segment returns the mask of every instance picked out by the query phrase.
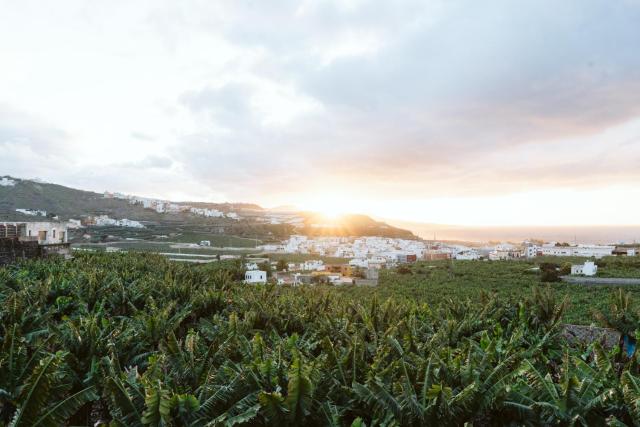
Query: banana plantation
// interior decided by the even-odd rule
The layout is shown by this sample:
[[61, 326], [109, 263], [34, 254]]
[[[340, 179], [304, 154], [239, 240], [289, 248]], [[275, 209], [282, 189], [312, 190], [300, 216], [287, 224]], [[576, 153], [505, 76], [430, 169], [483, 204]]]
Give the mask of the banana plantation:
[[[173, 263], [152, 254], [111, 254], [83, 253], [70, 260], [33, 261], [0, 269], [0, 426], [353, 426], [640, 425], [640, 369], [638, 357], [623, 350], [623, 346], [604, 347], [598, 342], [568, 343], [561, 333], [565, 302], [549, 288], [537, 288], [516, 302], [486, 292], [473, 301], [454, 296], [432, 303], [404, 298], [382, 297], [375, 291], [344, 290], [327, 286], [301, 287], [242, 285], [240, 265], [223, 262], [197, 266]], [[592, 321], [617, 327], [628, 337], [634, 336], [638, 317], [628, 296], [611, 290], [613, 305]]]

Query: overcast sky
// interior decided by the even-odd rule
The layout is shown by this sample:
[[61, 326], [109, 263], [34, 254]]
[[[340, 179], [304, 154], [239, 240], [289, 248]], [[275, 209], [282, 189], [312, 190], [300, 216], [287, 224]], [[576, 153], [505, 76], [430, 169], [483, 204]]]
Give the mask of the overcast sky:
[[293, 204], [305, 208], [356, 211], [405, 220], [467, 224], [636, 224], [640, 203], [640, 0], [516, 1], [265, 1], [119, 1], [0, 1], [0, 174], [41, 179], [84, 189], [117, 191], [182, 200], [255, 202], [267, 206]]

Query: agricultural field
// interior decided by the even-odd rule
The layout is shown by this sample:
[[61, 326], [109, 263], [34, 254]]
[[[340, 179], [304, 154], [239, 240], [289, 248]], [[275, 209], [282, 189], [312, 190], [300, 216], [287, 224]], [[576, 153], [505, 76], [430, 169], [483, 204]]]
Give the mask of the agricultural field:
[[[637, 293], [624, 294], [600, 286], [603, 310], [589, 320], [575, 302], [598, 303], [588, 289], [540, 285], [535, 266], [526, 262], [485, 263], [481, 262], [425, 263], [385, 273], [378, 288], [311, 286], [240, 285], [243, 271], [238, 260], [199, 265], [169, 262], [165, 257], [147, 253], [78, 253], [73, 260], [34, 260], [0, 269], [0, 426], [98, 425], [121, 426], [376, 426], [472, 425], [633, 425], [640, 421], [640, 369], [637, 353], [630, 356], [621, 346], [603, 348], [598, 342], [569, 344], [561, 334], [563, 322], [573, 319], [598, 322], [633, 338], [640, 323]], [[570, 305], [561, 302], [566, 294]]]
[[128, 251], [163, 253], [206, 254], [252, 254], [259, 253], [258, 249], [243, 247], [231, 248], [227, 247], [225, 248], [209, 247], [203, 246], [191, 247], [185, 244], [179, 244], [175, 242], [133, 241], [118, 241], [120, 242], [72, 244], [72, 248], [89, 249], [100, 251], [104, 251], [108, 247], [113, 247]]
[[[539, 286], [549, 286], [560, 299], [566, 298], [568, 305], [563, 317], [563, 322], [588, 325], [593, 322], [593, 311], [606, 309], [609, 305], [612, 292], [617, 288], [611, 285], [582, 285], [560, 282], [542, 283], [538, 267], [541, 262], [555, 263], [561, 266], [568, 262], [584, 262], [584, 258], [569, 259], [556, 257], [546, 257], [541, 259], [508, 261], [444, 261], [420, 262], [401, 272], [394, 270], [382, 271], [378, 288], [370, 292], [377, 293], [380, 298], [404, 298], [417, 302], [437, 305], [452, 300], [469, 300], [476, 303], [485, 294], [494, 294], [502, 300], [518, 303], [531, 296], [534, 289]], [[603, 277], [640, 277], [640, 259], [620, 257], [608, 257], [598, 261], [601, 266], [597, 275]], [[629, 286], [624, 289], [640, 302], [640, 286]]]

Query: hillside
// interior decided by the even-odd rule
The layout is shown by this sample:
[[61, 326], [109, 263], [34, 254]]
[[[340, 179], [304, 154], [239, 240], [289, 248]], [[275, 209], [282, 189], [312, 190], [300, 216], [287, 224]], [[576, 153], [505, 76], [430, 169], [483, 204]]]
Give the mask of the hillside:
[[134, 237], [146, 239], [153, 233], [168, 234], [175, 228], [186, 231], [234, 235], [265, 239], [283, 239], [294, 233], [313, 235], [364, 236], [374, 235], [392, 237], [416, 238], [410, 231], [390, 226], [383, 222], [376, 221], [365, 215], [346, 215], [328, 225], [326, 218], [314, 213], [290, 212], [287, 217], [299, 217], [305, 219], [298, 226], [280, 222], [271, 222], [275, 218], [282, 220], [283, 215], [250, 203], [225, 203], [175, 202], [200, 208], [216, 209], [225, 212], [237, 212], [241, 219], [203, 217], [188, 213], [158, 213], [151, 209], [146, 209], [139, 205], [130, 204], [127, 200], [115, 198], [105, 198], [103, 194], [71, 188], [59, 185], [9, 177], [5, 178], [15, 181], [15, 185], [0, 186], [0, 220], [34, 220], [34, 217], [19, 213], [15, 209], [28, 209], [45, 210], [50, 216], [57, 215], [64, 220], [96, 215], [105, 215], [118, 219], [126, 218], [145, 222], [151, 229], [146, 232], [137, 232]]
[[125, 200], [104, 198], [102, 194], [70, 188], [60, 185], [13, 178], [9, 178], [15, 181], [15, 186], [0, 186], [0, 217], [4, 219], [14, 219], [19, 220], [32, 217], [18, 213], [15, 209], [34, 209], [43, 210], [50, 214], [57, 215], [62, 219], [77, 218], [82, 216], [106, 214], [113, 217], [143, 220], [158, 220], [162, 217], [153, 211], [144, 209], [140, 206], [131, 205]]
[[384, 222], [376, 221], [365, 215], [343, 215], [335, 219], [328, 219], [319, 214], [313, 213], [303, 213], [305, 221], [301, 234], [312, 236], [324, 236], [328, 235], [335, 236], [377, 236], [399, 238], [406, 238], [410, 239], [415, 237], [411, 231], [391, 226]]

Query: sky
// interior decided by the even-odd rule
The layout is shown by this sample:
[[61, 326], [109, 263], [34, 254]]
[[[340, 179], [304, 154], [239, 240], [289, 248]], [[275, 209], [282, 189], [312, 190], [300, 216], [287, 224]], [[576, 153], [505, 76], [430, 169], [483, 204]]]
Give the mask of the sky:
[[174, 200], [255, 202], [266, 207], [289, 205], [330, 213], [355, 212], [410, 221], [472, 225], [639, 224], [640, 197], [640, 0], [410, 1], [321, 0], [275, 1], [144, 1], [0, 1], [0, 175], [40, 179], [82, 189], [115, 191]]

